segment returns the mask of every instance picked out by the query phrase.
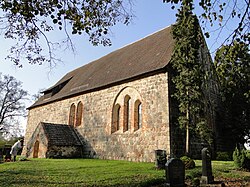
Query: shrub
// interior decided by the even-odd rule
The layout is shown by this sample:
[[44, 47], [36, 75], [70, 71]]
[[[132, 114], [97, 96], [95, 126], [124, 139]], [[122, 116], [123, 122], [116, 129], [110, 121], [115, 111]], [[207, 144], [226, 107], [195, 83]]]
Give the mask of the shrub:
[[194, 160], [187, 156], [183, 156], [179, 159], [181, 159], [185, 166], [185, 169], [191, 169], [195, 168], [195, 164]]
[[26, 157], [25, 156], [21, 156], [19, 159], [19, 161], [28, 161]]
[[198, 178], [194, 178], [192, 181], [192, 185], [195, 187], [201, 186], [200, 185], [200, 179]]
[[246, 156], [249, 160], [250, 158], [250, 151], [249, 150], [245, 150]]
[[230, 153], [226, 152], [217, 152], [216, 160], [223, 161], [231, 161], [232, 159]]
[[241, 150], [240, 150], [236, 147], [234, 152], [233, 153], [233, 158], [235, 165], [239, 168], [246, 169], [250, 170], [250, 160], [247, 156], [247, 151], [243, 149]]

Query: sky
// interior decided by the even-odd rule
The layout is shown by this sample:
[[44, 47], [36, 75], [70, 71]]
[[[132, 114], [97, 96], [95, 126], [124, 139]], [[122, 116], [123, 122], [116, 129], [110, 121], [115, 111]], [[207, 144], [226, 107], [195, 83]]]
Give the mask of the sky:
[[[56, 67], [50, 69], [47, 64], [41, 65], [33, 65], [25, 64], [23, 68], [15, 67], [11, 61], [5, 59], [8, 53], [9, 48], [11, 45], [11, 40], [5, 40], [1, 34], [0, 37], [0, 72], [6, 75], [11, 75], [23, 83], [23, 89], [27, 91], [31, 95], [37, 94], [39, 90], [51, 87], [67, 73], [73, 70], [120, 48], [143, 38], [168, 26], [176, 22], [175, 12], [171, 9], [171, 5], [162, 3], [162, 0], [151, 0], [134, 0], [133, 12], [135, 16], [131, 24], [127, 26], [125, 25], [119, 24], [112, 28], [111, 27], [112, 33], [111, 37], [112, 45], [111, 47], [93, 46], [88, 42], [88, 38], [86, 36], [72, 37], [73, 42], [75, 46], [76, 52], [74, 55], [71, 51], [58, 50], [57, 57], [63, 61], [58, 63]], [[220, 43], [218, 39], [213, 37], [206, 41], [211, 51], [218, 47]], [[61, 37], [61, 34], [57, 32], [49, 35], [53, 40]], [[31, 105], [33, 101], [26, 102], [27, 107]]]

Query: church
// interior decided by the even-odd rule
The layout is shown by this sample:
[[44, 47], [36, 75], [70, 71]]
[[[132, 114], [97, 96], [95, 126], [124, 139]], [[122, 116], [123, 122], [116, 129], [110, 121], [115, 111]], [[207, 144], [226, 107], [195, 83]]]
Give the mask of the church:
[[[29, 109], [25, 139], [22, 155], [29, 157], [40, 158], [70, 158], [75, 157], [125, 160], [143, 162], [153, 162], [155, 158], [155, 150], [165, 150], [167, 155], [180, 154], [183, 149], [183, 137], [176, 134], [175, 125], [173, 120], [179, 107], [172, 100], [173, 86], [171, 83], [171, 68], [170, 64], [175, 42], [171, 33], [171, 25], [142, 39], [117, 50], [101, 58], [72, 71], [68, 73], [63, 77], [54, 85], [44, 91], [42, 95]], [[200, 57], [201, 61], [213, 76], [213, 72], [211, 67], [212, 61], [208, 50], [205, 43], [199, 47]], [[200, 140], [195, 141], [191, 139], [191, 148], [199, 154], [202, 147]], [[214, 107], [211, 108], [210, 128], [214, 131], [216, 130], [214, 115], [216, 112]], [[217, 95], [215, 81], [209, 78], [210, 84], [209, 95]]]

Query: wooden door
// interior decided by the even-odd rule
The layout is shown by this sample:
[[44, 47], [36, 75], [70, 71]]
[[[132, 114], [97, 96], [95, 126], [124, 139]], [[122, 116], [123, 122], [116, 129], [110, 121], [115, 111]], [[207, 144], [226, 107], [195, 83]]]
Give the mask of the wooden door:
[[38, 158], [39, 148], [39, 141], [37, 140], [34, 145], [33, 158]]

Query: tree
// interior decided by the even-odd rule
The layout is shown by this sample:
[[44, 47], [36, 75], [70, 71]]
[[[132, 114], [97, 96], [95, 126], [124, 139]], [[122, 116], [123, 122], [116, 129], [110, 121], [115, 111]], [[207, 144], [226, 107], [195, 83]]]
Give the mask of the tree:
[[[227, 45], [224, 45], [217, 51], [215, 59], [216, 72], [219, 79], [221, 97], [226, 121], [223, 128], [223, 134], [231, 140], [229, 144], [235, 145], [235, 143], [244, 143], [244, 137], [249, 137], [250, 131], [249, 107], [250, 101], [250, 77], [249, 32], [249, 1], [243, 1], [245, 5], [244, 9], [238, 10], [237, 15], [240, 20], [238, 25], [227, 38]], [[197, 32], [200, 29], [197, 27], [198, 23], [193, 14], [193, 0], [164, 0], [168, 3], [181, 3], [180, 7], [177, 14], [177, 22], [173, 27], [173, 35], [176, 41], [173, 58], [173, 68], [177, 71], [173, 80], [176, 89], [174, 95], [179, 104], [179, 125], [186, 128], [186, 151], [188, 154], [189, 136], [189, 131], [202, 124], [203, 128], [207, 121], [202, 114], [205, 112], [202, 107], [206, 109], [208, 105], [206, 103], [201, 103], [203, 91], [200, 89], [202, 86], [201, 81], [203, 80], [202, 76], [206, 75], [206, 72], [200, 71], [201, 67], [197, 63], [197, 46], [202, 43], [201, 38]], [[220, 27], [223, 28], [223, 17], [221, 13], [229, 2], [218, 1], [202, 0], [199, 4], [203, 9], [202, 17], [208, 20], [211, 24], [219, 17]], [[228, 19], [236, 17], [236, 11], [238, 7], [237, 0], [234, 0], [234, 7], [230, 10], [232, 11]], [[212, 12], [215, 4], [221, 2], [219, 12]], [[209, 138], [209, 134], [204, 127], [201, 131]], [[209, 38], [209, 33], [204, 34]], [[198, 114], [198, 120], [196, 114]]]
[[[202, 10], [200, 14], [198, 14], [200, 19], [201, 24], [207, 38], [212, 34], [217, 31], [218, 34], [217, 39], [221, 37], [221, 32], [228, 27], [229, 24], [232, 20], [237, 22], [233, 24], [232, 28], [230, 28], [229, 33], [224, 39], [224, 43], [232, 44], [233, 40], [242, 41], [249, 44], [250, 40], [250, 10], [250, 2], [246, 0], [229, 0], [231, 1], [225, 0], [199, 0], [197, 3]], [[176, 4], [177, 5], [185, 1], [186, 0], [163, 0], [163, 2], [173, 4], [172, 8], [174, 9]], [[194, 3], [194, 0], [190, 0], [188, 1]]]
[[[19, 41], [15, 45], [11, 47], [10, 53], [7, 57], [21, 68], [23, 64], [20, 60], [25, 59], [31, 64], [41, 64], [48, 61], [51, 66], [59, 59], [55, 57], [54, 50], [64, 44], [74, 50], [73, 45], [70, 38], [71, 34], [76, 34], [80, 35], [85, 34], [89, 35], [89, 40], [94, 45], [102, 44], [103, 46], [111, 45], [111, 41], [109, 37], [110, 28], [118, 23], [129, 24], [133, 16], [131, 9], [133, 8], [132, 0], [73, 0], [69, 1], [65, 0], [46, 0], [42, 1], [36, 0], [31, 1], [23, 0], [5, 0], [0, 2], [0, 24], [2, 32], [6, 38]], [[249, 1], [245, 0], [198, 0], [199, 5], [202, 9], [200, 16], [200, 20], [206, 33], [205, 34], [207, 37], [216, 30], [219, 31], [218, 37], [221, 37], [220, 33], [222, 29], [225, 29], [232, 18], [238, 22], [235, 27], [225, 39], [226, 41], [232, 39], [244, 40], [249, 42]], [[65, 33], [66, 39], [62, 42], [55, 42], [51, 41], [47, 34], [54, 30]], [[177, 4], [183, 2], [183, 0], [163, 0], [163, 2]], [[207, 32], [208, 26], [218, 25], [218, 27]], [[47, 49], [41, 47], [43, 42], [41, 39], [43, 39], [47, 45]], [[194, 0], [189, 1], [194, 3]]]
[[[196, 16], [192, 13], [193, 7], [193, 3], [187, 0], [183, 0], [182, 5], [177, 14], [177, 21], [172, 30], [173, 36], [176, 42], [175, 43], [174, 52], [171, 60], [171, 64], [175, 72], [172, 80], [175, 86], [175, 90], [173, 96], [177, 100], [179, 107], [179, 112], [178, 123], [181, 128], [186, 130], [186, 134], [185, 147], [186, 154], [190, 153], [189, 146], [190, 148], [190, 131], [197, 131], [198, 127], [201, 127], [201, 124], [205, 124], [208, 128], [204, 112], [204, 96], [202, 86], [204, 79], [205, 70], [199, 58], [199, 50], [203, 40], [200, 29], [198, 20]], [[202, 129], [205, 135], [204, 130]]]
[[[18, 41], [11, 49], [10, 53], [7, 57], [17, 65], [17, 66], [22, 67], [21, 57], [26, 58], [30, 64], [41, 64], [44, 62], [49, 62], [50, 64], [57, 59], [54, 54], [53, 51], [61, 45], [58, 43], [53, 43], [48, 37], [48, 33], [57, 28], [66, 34], [66, 40], [60, 43], [67, 43], [73, 48], [70, 37], [70, 33], [80, 35], [84, 33], [89, 36], [89, 41], [94, 45], [102, 44], [104, 46], [112, 44], [107, 34], [110, 32], [110, 27], [119, 22], [122, 22], [127, 25], [131, 19], [131, 12], [129, 12], [130, 0], [125, 1], [119, 0], [74, 0], [70, 1], [66, 0], [34, 0], [30, 1], [26, 0], [5, 0], [0, 2], [0, 20], [1, 28], [4, 34], [5, 38], [13, 39]], [[40, 38], [44, 39], [48, 49], [47, 56], [41, 45]]]
[[[215, 64], [218, 77], [220, 82], [222, 102], [224, 110], [225, 118], [224, 133], [231, 139], [233, 143], [239, 143], [243, 144], [245, 142], [244, 137], [246, 136], [250, 137], [250, 98], [250, 52], [249, 45], [243, 42], [234, 41], [231, 46], [227, 45], [221, 47], [217, 52], [215, 58]], [[235, 144], [232, 145], [235, 146]]]
[[5, 75], [0, 74], [0, 132], [1, 134], [5, 134], [16, 133], [16, 129], [18, 129], [19, 122], [18, 118], [24, 116], [25, 114], [25, 109], [24, 100], [26, 99], [27, 93], [27, 92], [22, 89], [22, 84], [21, 82], [16, 80], [13, 76]]

